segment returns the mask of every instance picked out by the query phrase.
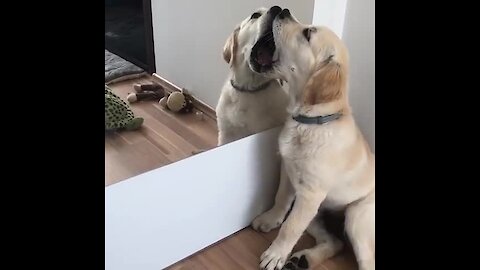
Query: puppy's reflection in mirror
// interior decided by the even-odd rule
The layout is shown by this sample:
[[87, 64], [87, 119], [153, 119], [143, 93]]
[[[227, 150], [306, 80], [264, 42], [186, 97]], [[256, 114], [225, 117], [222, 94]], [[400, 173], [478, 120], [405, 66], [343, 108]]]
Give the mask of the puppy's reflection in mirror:
[[253, 71], [253, 69], [269, 69], [274, 62], [274, 56], [269, 52], [275, 50], [259, 50], [253, 47], [260, 38], [267, 37], [268, 46], [275, 46], [270, 25], [277, 14], [282, 10], [279, 6], [270, 9], [260, 8], [241, 22], [228, 38], [224, 46], [223, 57], [230, 67], [230, 73], [222, 89], [219, 101], [216, 108], [217, 121], [219, 133], [218, 138], [218, 145], [222, 145], [259, 132], [281, 125], [286, 119], [286, 107], [288, 103], [288, 98], [279, 80], [267, 78], [261, 74]]

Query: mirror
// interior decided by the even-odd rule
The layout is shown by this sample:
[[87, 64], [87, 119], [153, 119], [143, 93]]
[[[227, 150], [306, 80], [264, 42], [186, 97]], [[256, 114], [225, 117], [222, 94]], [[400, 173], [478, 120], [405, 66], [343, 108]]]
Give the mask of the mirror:
[[314, 1], [262, 1], [197, 1], [105, 0], [105, 7], [105, 186], [109, 185], [268, 129], [281, 125], [286, 116], [287, 97], [284, 90], [285, 82], [268, 79], [253, 71], [254, 66], [267, 66], [272, 57], [258, 52], [258, 58], [250, 62], [253, 46], [260, 36], [268, 33], [261, 33], [261, 25], [268, 19], [267, 8], [274, 5], [287, 6], [294, 10], [298, 19], [307, 22], [312, 22]]

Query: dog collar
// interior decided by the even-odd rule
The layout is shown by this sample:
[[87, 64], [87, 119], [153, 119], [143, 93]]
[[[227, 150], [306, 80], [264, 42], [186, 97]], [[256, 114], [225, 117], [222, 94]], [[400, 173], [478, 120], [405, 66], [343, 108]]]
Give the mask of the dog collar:
[[252, 88], [244, 88], [237, 85], [235, 83], [233, 80], [230, 80], [232, 87], [237, 90], [241, 92], [255, 92], [263, 90], [267, 88], [273, 80], [267, 81], [266, 83], [262, 84], [259, 86]]
[[293, 119], [298, 122], [304, 124], [316, 124], [320, 125], [339, 119], [342, 115], [342, 113], [338, 112], [333, 114], [322, 116], [310, 117], [303, 115], [292, 116]]

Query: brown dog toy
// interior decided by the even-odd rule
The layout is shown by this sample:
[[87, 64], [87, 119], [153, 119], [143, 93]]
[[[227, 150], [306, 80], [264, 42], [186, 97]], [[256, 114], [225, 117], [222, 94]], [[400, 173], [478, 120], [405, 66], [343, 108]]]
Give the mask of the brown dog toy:
[[127, 95], [127, 99], [129, 103], [132, 103], [144, 100], [156, 100], [160, 99], [164, 96], [163, 92], [158, 91], [152, 92], [154, 91], [142, 91], [144, 92], [136, 93], [130, 93]]
[[138, 93], [141, 93], [147, 91], [152, 91], [154, 92], [159, 91], [163, 91], [163, 87], [157, 84], [143, 84], [135, 83], [133, 86], [134, 90]]
[[161, 106], [165, 108], [174, 112], [183, 113], [188, 113], [193, 111], [193, 98], [188, 94], [186, 90], [182, 89], [182, 91], [180, 92], [174, 92], [169, 95], [163, 97], [159, 102]]
[[137, 93], [130, 93], [127, 95], [127, 99], [129, 103], [132, 103], [144, 100], [157, 100], [163, 98], [165, 94], [164, 91], [163, 87], [157, 84], [142, 84], [136, 83], [132, 86], [136, 92]]

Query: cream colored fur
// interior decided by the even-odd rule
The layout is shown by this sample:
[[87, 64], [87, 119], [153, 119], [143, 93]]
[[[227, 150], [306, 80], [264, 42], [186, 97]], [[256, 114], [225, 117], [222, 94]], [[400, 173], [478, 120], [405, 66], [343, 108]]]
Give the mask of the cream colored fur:
[[[278, 60], [272, 71], [264, 74], [273, 78], [286, 80], [289, 85], [288, 93], [290, 98], [288, 112], [292, 115], [320, 116], [340, 112], [344, 115], [340, 119], [321, 125], [311, 125], [298, 123], [289, 117], [279, 137], [279, 145], [282, 158], [282, 169], [280, 183], [273, 208], [259, 216], [253, 221], [252, 226], [257, 230], [267, 232], [281, 225], [278, 235], [271, 245], [261, 256], [260, 267], [267, 270], [280, 269], [293, 257], [299, 258], [304, 255], [311, 269], [342, 250], [343, 243], [325, 231], [320, 215], [324, 209], [345, 210], [346, 215], [345, 230], [352, 244], [360, 270], [375, 270], [375, 166], [374, 156], [353, 118], [348, 99], [348, 52], [342, 41], [330, 30], [325, 27], [317, 27], [300, 24], [293, 16], [277, 16], [272, 25]], [[292, 249], [305, 231], [309, 232], [317, 240], [317, 245], [310, 249], [303, 250], [291, 255]], [[307, 28], [311, 29], [310, 41], [306, 39], [302, 31]], [[293, 207], [287, 219], [282, 223], [293, 201]]]
[[217, 105], [216, 110], [217, 120], [219, 132], [218, 139], [218, 145], [225, 144], [264, 130], [282, 125], [285, 120], [287, 115], [286, 108], [288, 101], [288, 97], [277, 80], [273, 80], [267, 89], [262, 90], [255, 92], [241, 92], [233, 88], [230, 82], [233, 79], [236, 85], [249, 89], [257, 87], [272, 79], [252, 71], [249, 64], [250, 53], [252, 48], [261, 34], [260, 31], [262, 21], [266, 18], [267, 8], [260, 8], [256, 12], [261, 13], [260, 17], [252, 20], [250, 15], [235, 29], [226, 42], [223, 55], [226, 62], [230, 64], [231, 71], [222, 89], [220, 98]]

